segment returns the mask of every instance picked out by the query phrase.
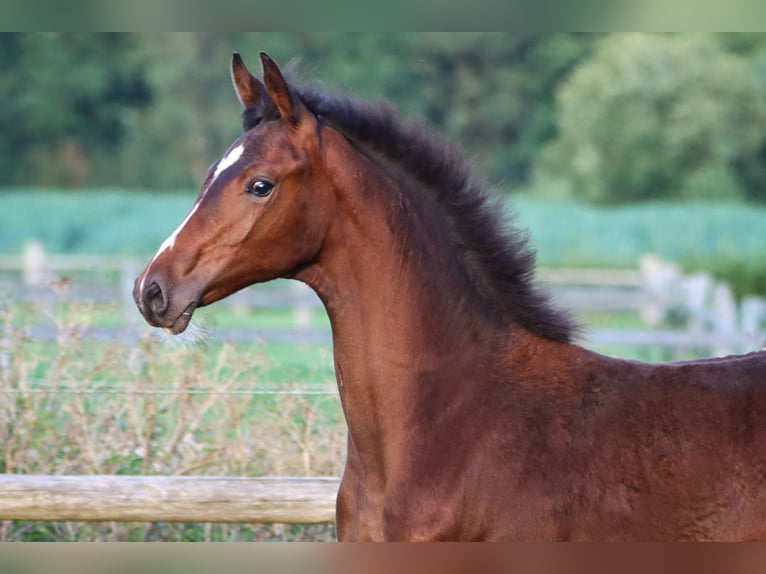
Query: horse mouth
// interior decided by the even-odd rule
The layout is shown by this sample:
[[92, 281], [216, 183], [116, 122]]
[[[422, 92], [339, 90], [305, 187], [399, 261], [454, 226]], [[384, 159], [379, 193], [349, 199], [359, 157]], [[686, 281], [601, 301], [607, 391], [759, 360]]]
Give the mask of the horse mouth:
[[171, 325], [163, 328], [164, 331], [173, 335], [178, 335], [182, 333], [187, 329], [197, 305], [196, 302], [191, 302]]

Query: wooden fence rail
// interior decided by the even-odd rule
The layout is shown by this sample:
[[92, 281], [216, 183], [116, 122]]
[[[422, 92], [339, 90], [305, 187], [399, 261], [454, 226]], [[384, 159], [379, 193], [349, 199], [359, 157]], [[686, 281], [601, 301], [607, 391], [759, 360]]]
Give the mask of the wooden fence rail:
[[308, 477], [211, 477], [95, 475], [78, 476], [26, 475], [0, 474], [0, 520], [156, 522], [300, 523], [326, 523], [335, 521], [335, 501], [340, 480], [334, 478]]

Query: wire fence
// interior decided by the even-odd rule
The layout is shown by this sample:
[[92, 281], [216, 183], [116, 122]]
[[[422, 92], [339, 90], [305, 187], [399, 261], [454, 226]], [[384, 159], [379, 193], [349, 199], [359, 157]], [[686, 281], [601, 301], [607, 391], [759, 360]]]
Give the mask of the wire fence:
[[48, 394], [52, 393], [69, 394], [96, 394], [113, 395], [117, 394], [152, 395], [202, 395], [227, 396], [338, 396], [338, 388], [328, 388], [324, 389], [309, 387], [295, 389], [265, 388], [224, 389], [208, 388], [194, 388], [172, 389], [157, 388], [149, 389], [135, 386], [131, 383], [111, 382], [104, 384], [94, 385], [90, 382], [67, 381], [66, 383], [53, 383], [46, 381], [29, 381], [32, 386], [23, 388], [0, 386], [0, 394]]

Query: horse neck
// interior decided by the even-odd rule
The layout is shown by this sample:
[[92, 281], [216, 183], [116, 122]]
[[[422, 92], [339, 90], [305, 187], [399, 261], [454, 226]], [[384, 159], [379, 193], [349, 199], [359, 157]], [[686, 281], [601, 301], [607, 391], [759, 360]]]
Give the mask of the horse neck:
[[297, 277], [313, 287], [325, 304], [332, 325], [335, 361], [340, 393], [352, 440], [359, 451], [377, 455], [368, 464], [386, 468], [386, 452], [395, 452], [399, 443], [411, 436], [412, 418], [427, 403], [437, 406], [457, 392], [466, 393], [465, 384], [479, 384], [465, 379], [479, 360], [484, 366], [504, 348], [508, 335], [508, 327], [488, 322], [476, 299], [467, 293], [450, 267], [454, 265], [454, 249], [418, 234], [429, 234], [429, 226], [420, 224], [415, 213], [408, 236], [403, 236], [401, 223], [386, 215], [386, 201], [400, 201], [403, 190], [370, 160], [347, 150], [343, 157], [325, 157], [326, 166], [345, 166], [344, 173], [332, 176], [337, 214], [316, 263]]
[[475, 331], [492, 332], [507, 338], [509, 325], [492, 318], [493, 313], [485, 307], [485, 301], [473, 292], [465, 271], [456, 267], [455, 253], [459, 250], [458, 241], [448, 222], [425, 217], [428, 211], [440, 211], [426, 190], [410, 192], [388, 169], [354, 149], [343, 137], [331, 130], [334, 140], [323, 134], [326, 149], [324, 163], [330, 173], [335, 215], [316, 263], [302, 277], [322, 298], [334, 327], [336, 338], [346, 332], [357, 334], [354, 340], [372, 343], [385, 342], [379, 353], [393, 352], [397, 357], [422, 356], [429, 353], [454, 353], [455, 346], [476, 339]]

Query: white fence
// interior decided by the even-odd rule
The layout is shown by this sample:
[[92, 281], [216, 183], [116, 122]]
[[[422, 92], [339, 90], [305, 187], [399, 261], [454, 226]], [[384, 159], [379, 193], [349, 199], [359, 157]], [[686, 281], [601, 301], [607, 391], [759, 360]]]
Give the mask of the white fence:
[[[552, 291], [563, 307], [573, 309], [577, 314], [598, 313], [637, 313], [643, 326], [636, 329], [596, 329], [585, 332], [585, 343], [590, 345], [655, 346], [673, 349], [680, 354], [689, 349], [699, 348], [704, 353], [716, 356], [762, 349], [766, 340], [766, 301], [758, 297], [746, 297], [738, 305], [728, 284], [716, 281], [707, 273], [683, 274], [678, 266], [648, 255], [641, 259], [637, 269], [622, 270], [586, 269], [541, 269], [539, 275], [542, 282]], [[123, 310], [125, 324], [140, 329], [141, 323], [132, 298], [133, 281], [144, 262], [132, 258], [76, 255], [48, 255], [38, 242], [30, 242], [21, 256], [0, 256], [0, 283], [10, 284], [16, 298], [39, 301], [54, 298], [119, 302]], [[260, 286], [244, 290], [219, 303], [248, 308], [290, 308], [293, 312], [293, 328], [290, 332], [264, 331], [255, 326], [246, 332], [229, 330], [220, 334], [231, 339], [251, 338], [254, 331], [266, 338], [330, 341], [328, 330], [314, 331], [309, 328], [311, 313], [322, 304], [311, 290], [298, 282], [281, 283], [271, 286]]]
[[763, 349], [766, 343], [766, 300], [760, 297], [746, 296], [738, 304], [729, 285], [715, 279], [708, 273], [684, 274], [678, 265], [664, 261], [652, 255], [644, 255], [635, 270], [568, 269], [554, 270], [541, 270], [540, 277], [557, 295], [564, 305], [578, 312], [636, 312], [641, 319], [642, 329], [607, 329], [593, 330], [586, 334], [587, 342], [595, 345], [658, 346], [682, 351], [697, 348], [710, 355], [717, 356]]

